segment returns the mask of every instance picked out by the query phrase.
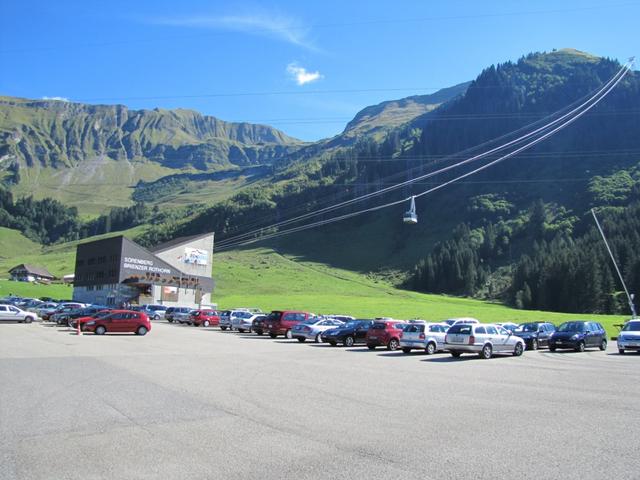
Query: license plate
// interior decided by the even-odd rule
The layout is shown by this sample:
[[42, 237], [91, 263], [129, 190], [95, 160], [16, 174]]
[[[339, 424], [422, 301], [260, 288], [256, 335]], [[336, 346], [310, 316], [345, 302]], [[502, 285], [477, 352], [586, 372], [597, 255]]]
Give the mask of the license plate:
[[370, 336], [369, 338], [372, 340], [376, 340], [379, 338], [376, 336]]
[[627, 342], [626, 346], [633, 347], [638, 347], [640, 344], [636, 342]]

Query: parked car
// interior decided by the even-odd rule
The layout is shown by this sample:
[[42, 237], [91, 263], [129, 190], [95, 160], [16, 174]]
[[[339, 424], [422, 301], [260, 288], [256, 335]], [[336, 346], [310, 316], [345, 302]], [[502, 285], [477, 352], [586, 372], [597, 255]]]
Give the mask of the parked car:
[[459, 318], [453, 318], [445, 320], [443, 322], [450, 326], [452, 326], [456, 324], [476, 324], [481, 323], [477, 319], [470, 317], [461, 317]]
[[231, 315], [231, 329], [236, 330], [242, 333], [247, 332], [245, 331], [251, 332], [253, 321], [256, 317], [260, 316], [260, 314], [249, 312], [251, 311], [234, 311]]
[[265, 315], [258, 315], [253, 319], [251, 331], [256, 334], [259, 335], [263, 335], [264, 332], [266, 327], [265, 328], [265, 323], [269, 316]]
[[531, 322], [519, 325], [513, 332], [513, 334], [525, 340], [526, 348], [532, 350], [536, 350], [541, 347], [549, 347], [549, 338], [556, 329], [553, 324], [545, 322]]
[[220, 320], [220, 316], [216, 310], [208, 309], [199, 309], [191, 311], [191, 322], [195, 327], [201, 326], [205, 327], [212, 326], [217, 326]]
[[315, 317], [313, 319], [294, 325], [291, 330], [292, 338], [296, 339], [300, 342], [304, 342], [307, 340], [313, 340], [317, 343], [322, 342], [322, 332], [342, 326], [346, 322], [332, 318]]
[[173, 323], [174, 321], [178, 321], [177, 316], [184, 314], [188, 315], [192, 309], [189, 307], [169, 307], [165, 312], [165, 318], [169, 323]]
[[519, 324], [511, 322], [505, 322], [501, 323], [498, 323], [494, 324], [497, 325], [513, 333], [514, 332], [517, 327], [518, 329]]
[[446, 323], [411, 322], [404, 327], [400, 339], [400, 347], [404, 353], [409, 353], [415, 349], [423, 350], [429, 355], [444, 350], [444, 340], [449, 327]]
[[360, 319], [358, 320], [350, 321], [339, 327], [325, 331], [322, 336], [322, 341], [328, 343], [332, 346], [336, 346], [340, 342], [346, 347], [350, 347], [357, 343], [365, 343], [367, 332], [373, 323], [373, 320]]
[[586, 348], [597, 347], [602, 351], [606, 350], [607, 344], [607, 339], [606, 332], [600, 323], [589, 321], [570, 321], [562, 324], [553, 332], [549, 338], [549, 348], [552, 352], [559, 348], [562, 349], [573, 349], [579, 352], [583, 352]]
[[168, 308], [167, 306], [161, 305], [150, 304], [146, 304], [142, 306], [141, 311], [144, 313], [152, 320], [160, 320], [165, 318], [165, 314]]
[[37, 319], [36, 315], [34, 313], [23, 310], [13, 305], [9, 304], [0, 304], [0, 321], [12, 321], [20, 323], [31, 323]]
[[226, 310], [221, 312], [220, 313], [219, 317], [220, 315], [219, 325], [220, 329], [224, 331], [231, 327], [231, 310]]
[[45, 302], [37, 307], [29, 310], [31, 311], [37, 315], [38, 317], [43, 318], [44, 313], [50, 313], [54, 311], [58, 306], [58, 304], [54, 302]]
[[181, 307], [175, 310], [172, 315], [173, 321], [182, 324], [186, 324], [191, 325], [192, 321], [191, 313], [195, 310], [190, 307]]
[[450, 352], [453, 357], [460, 357], [462, 353], [475, 353], [484, 359], [490, 359], [495, 353], [510, 354], [520, 357], [525, 349], [525, 344], [524, 340], [512, 334], [508, 331], [499, 326], [490, 324], [486, 325], [481, 324], [457, 323], [450, 327], [446, 334], [445, 339], [444, 348]]
[[324, 315], [324, 318], [336, 320], [342, 321], [340, 322], [345, 323], [349, 321], [355, 320], [355, 317], [347, 315], [339, 314], [330, 314], [328, 315]]
[[91, 316], [96, 313], [101, 312], [107, 312], [111, 310], [111, 308], [106, 306], [98, 305], [92, 305], [84, 308], [72, 310], [66, 313], [62, 313], [56, 316], [56, 324], [63, 325], [72, 326], [72, 322], [77, 319], [85, 317]]
[[69, 326], [74, 329], [77, 329], [78, 323], [82, 324], [93, 319], [103, 317], [110, 314], [112, 311], [112, 309], [107, 309], [103, 310], [100, 310], [90, 315], [69, 320]]
[[279, 335], [283, 335], [287, 338], [292, 338], [292, 334], [291, 329], [296, 325], [316, 316], [312, 313], [299, 311], [272, 311], [265, 322], [265, 330], [271, 338], [275, 338]]
[[89, 319], [80, 323], [81, 330], [86, 331], [93, 332], [97, 335], [102, 335], [106, 333], [116, 333], [131, 332], [140, 335], [144, 335], [151, 330], [151, 323], [147, 315], [143, 312], [127, 310], [113, 310], [108, 315]]
[[620, 354], [625, 354], [626, 350], [631, 350], [640, 351], [640, 320], [631, 320], [625, 323], [617, 339], [618, 350]]
[[400, 345], [400, 340], [402, 333], [402, 326], [406, 324], [406, 322], [397, 320], [389, 320], [387, 321], [375, 321], [368, 330], [366, 336], [365, 341], [369, 349], [373, 350], [378, 346], [384, 346], [389, 350], [394, 351], [398, 349]]
[[85, 307], [85, 304], [77, 303], [61, 303], [55, 311], [48, 316], [48, 320], [56, 323], [60, 325], [66, 325], [66, 317], [69, 313], [74, 311]]

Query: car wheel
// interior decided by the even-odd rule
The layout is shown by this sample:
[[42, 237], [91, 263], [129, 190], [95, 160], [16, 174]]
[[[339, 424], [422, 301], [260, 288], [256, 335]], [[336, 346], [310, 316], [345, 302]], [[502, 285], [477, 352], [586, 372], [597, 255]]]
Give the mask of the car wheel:
[[321, 343], [322, 341], [321, 333], [320, 333], [316, 335], [315, 339], [315, 343]]
[[244, 333], [246, 331], [243, 329], [238, 329], [238, 330], [240, 333]]
[[145, 326], [139, 326], [137, 330], [136, 329], [136, 334], [142, 336], [147, 335], [145, 334], [149, 331], [148, 330]]
[[539, 347], [537, 339], [533, 339], [531, 343], [531, 350], [538, 350], [538, 346]]
[[522, 344], [518, 342], [515, 346], [513, 354], [515, 356], [520, 356], [524, 353], [523, 352], [524, 349]]
[[402, 348], [403, 353], [407, 354], [411, 353], [411, 348], [402, 347], [404, 348]]
[[205, 320], [202, 324], [203, 327], [208, 327], [210, 326], [210, 322], [207, 320]]
[[354, 338], [351, 336], [346, 336], [344, 340], [344, 346], [347, 347], [352, 347], [354, 344]]
[[577, 346], [575, 350], [578, 352], [584, 352], [586, 347], [584, 341], [580, 341]]
[[492, 346], [488, 344], [487, 344], [485, 345], [484, 345], [479, 355], [481, 358], [486, 359], [490, 359], [492, 356]]
[[297, 340], [301, 343], [305, 342], [306, 340], [306, 338], [302, 337], [298, 337]]
[[334, 347], [338, 344], [334, 341], [330, 341], [329, 344], [333, 347]]
[[370, 350], [374, 350], [376, 349], [376, 345], [371, 344], [367, 344], [367, 348]]
[[26, 316], [28, 317], [25, 317], [25, 322], [29, 324], [33, 322], [34, 318], [30, 316]]
[[461, 352], [455, 351], [451, 351], [450, 354], [455, 358], [459, 358], [461, 356]]
[[607, 347], [607, 341], [603, 339], [599, 347], [601, 351], [605, 351]]
[[619, 354], [623, 355], [625, 354], [625, 350], [623, 349], [618, 349]]
[[173, 319], [171, 318], [169, 318], [167, 319], [169, 323], [173, 323]]
[[425, 351], [427, 355], [433, 355], [436, 351], [436, 345], [432, 342], [431, 342], [426, 346]]
[[255, 333], [260, 336], [263, 335], [263, 331], [261, 330], [256, 330]]
[[227, 329], [227, 327], [226, 326], [222, 326], [220, 327], [222, 331], [226, 331]]
[[277, 336], [277, 334], [273, 333], [271, 333], [269, 334], [270, 338], [275, 339]]
[[393, 338], [388, 342], [387, 349], [391, 351], [393, 351], [397, 350], [399, 346], [399, 342], [397, 339]]
[[100, 335], [104, 335], [106, 332], [106, 327], [100, 325], [95, 328], [95, 334]]
[[156, 314], [155, 316], [154, 314], [153, 320], [157, 321], [160, 320], [160, 316]]
[[285, 333], [285, 338], [290, 339], [292, 339], [292, 335], [291, 330], [287, 330]]
[[556, 351], [556, 347], [554, 346], [549, 346], [549, 348], [550, 352], [554, 352]]

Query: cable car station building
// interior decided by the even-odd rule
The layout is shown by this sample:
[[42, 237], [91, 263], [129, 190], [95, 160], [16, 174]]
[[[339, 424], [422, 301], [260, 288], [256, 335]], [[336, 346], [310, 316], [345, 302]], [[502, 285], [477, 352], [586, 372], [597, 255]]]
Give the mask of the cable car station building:
[[211, 297], [214, 287], [211, 261], [213, 252], [214, 234], [210, 233], [191, 237], [184, 237], [159, 245], [150, 251], [122, 236], [120, 236], [79, 244], [77, 248], [73, 297], [74, 301], [119, 307], [125, 304], [161, 304], [169, 306], [177, 305], [197, 308], [211, 305]]

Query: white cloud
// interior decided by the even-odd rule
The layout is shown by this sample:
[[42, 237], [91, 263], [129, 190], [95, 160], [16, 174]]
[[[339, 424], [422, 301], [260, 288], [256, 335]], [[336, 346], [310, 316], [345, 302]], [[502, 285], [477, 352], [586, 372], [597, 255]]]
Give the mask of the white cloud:
[[314, 82], [325, 77], [318, 71], [312, 72], [307, 71], [305, 68], [300, 66], [295, 63], [292, 63], [287, 66], [286, 70], [288, 74], [292, 77], [299, 86]]
[[171, 18], [161, 18], [153, 20], [155, 24], [172, 26], [229, 30], [270, 37], [314, 51], [320, 51], [308, 38], [309, 30], [300, 20], [289, 16], [264, 12], [260, 12], [243, 15], [225, 15], [217, 16], [205, 15]]
[[69, 98], [57, 96], [48, 97], [50, 96], [45, 96], [41, 98], [43, 99], [41, 100], [52, 100], [59, 101], [68, 102], [70, 101]]

